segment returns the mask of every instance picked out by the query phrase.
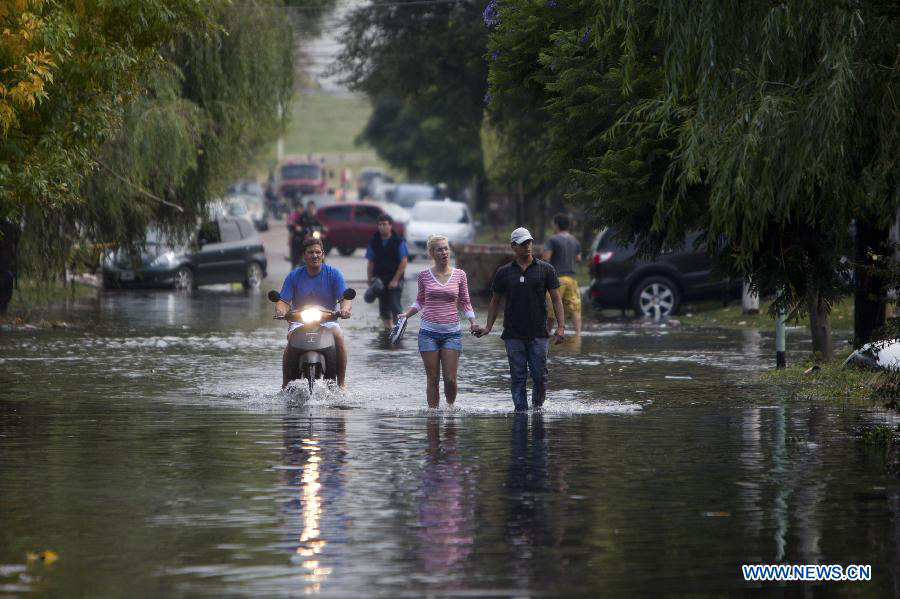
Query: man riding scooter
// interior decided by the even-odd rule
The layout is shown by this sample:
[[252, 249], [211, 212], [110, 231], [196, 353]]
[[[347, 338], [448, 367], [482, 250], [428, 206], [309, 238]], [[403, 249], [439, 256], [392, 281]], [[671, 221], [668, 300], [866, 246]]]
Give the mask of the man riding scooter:
[[[300, 208], [301, 200], [294, 200], [294, 209], [289, 216], [288, 223], [290, 253], [292, 270], [300, 265], [303, 252], [303, 244], [305, 240], [319, 233], [318, 238], [322, 238], [323, 227], [316, 217], [316, 205], [314, 201], [309, 201], [302, 212]], [[322, 246], [324, 252], [324, 241]]]
[[[342, 318], [349, 318], [352, 310], [352, 299], [344, 298], [344, 293], [347, 288], [343, 275], [336, 269], [324, 263], [323, 242], [319, 239], [311, 238], [303, 241], [303, 255], [305, 266], [293, 270], [284, 281], [275, 310], [277, 317], [283, 317], [290, 311], [308, 305], [335, 306], [340, 300], [340, 307], [335, 316]], [[290, 322], [288, 337], [289, 342], [284, 351], [283, 358], [283, 389], [292, 380], [300, 378], [298, 367], [300, 351], [290, 343], [292, 334], [301, 334], [302, 323]], [[347, 358], [347, 352], [343, 334], [336, 320], [320, 324], [330, 330], [334, 337], [336, 353], [336, 377], [338, 386], [344, 389]]]

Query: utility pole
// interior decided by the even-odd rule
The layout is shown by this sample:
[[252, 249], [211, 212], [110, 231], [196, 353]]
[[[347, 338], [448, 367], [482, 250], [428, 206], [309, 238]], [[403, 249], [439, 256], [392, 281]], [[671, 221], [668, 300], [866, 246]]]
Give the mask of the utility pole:
[[775, 334], [776, 356], [776, 369], [782, 369], [786, 367], [786, 351], [785, 328], [785, 312], [782, 300], [784, 296], [783, 288], [779, 288], [776, 295], [777, 309], [775, 326], [776, 330]]

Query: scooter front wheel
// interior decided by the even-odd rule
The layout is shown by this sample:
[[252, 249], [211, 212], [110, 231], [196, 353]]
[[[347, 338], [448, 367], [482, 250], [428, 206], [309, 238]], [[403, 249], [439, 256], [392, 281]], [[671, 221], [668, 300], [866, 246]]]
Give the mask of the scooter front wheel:
[[316, 364], [309, 364], [305, 373], [305, 378], [307, 378], [309, 389], [310, 394], [314, 393], [313, 392], [316, 375]]

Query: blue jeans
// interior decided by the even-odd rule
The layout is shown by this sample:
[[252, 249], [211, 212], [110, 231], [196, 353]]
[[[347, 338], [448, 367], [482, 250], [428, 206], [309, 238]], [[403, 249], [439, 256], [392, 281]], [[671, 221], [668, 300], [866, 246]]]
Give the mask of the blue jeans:
[[536, 338], [531, 340], [511, 339], [504, 340], [508, 357], [511, 379], [511, 389], [514, 406], [516, 411], [527, 410], [528, 406], [526, 384], [529, 371], [533, 380], [532, 402], [533, 408], [542, 406], [546, 397], [546, 387], [548, 378], [547, 361], [549, 338]]

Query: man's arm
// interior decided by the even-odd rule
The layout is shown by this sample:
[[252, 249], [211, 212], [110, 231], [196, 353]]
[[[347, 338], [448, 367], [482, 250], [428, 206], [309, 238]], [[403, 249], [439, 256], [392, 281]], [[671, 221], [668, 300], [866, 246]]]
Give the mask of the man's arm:
[[545, 262], [549, 262], [551, 260], [553, 253], [553, 245], [552, 241], [548, 239], [548, 241], [544, 249], [542, 254], [542, 258]]
[[554, 344], [558, 344], [562, 342], [564, 338], [564, 321], [563, 305], [560, 293], [558, 288], [548, 290], [551, 298], [557, 323], [557, 328], [554, 335], [555, 339]]
[[351, 314], [352, 308], [352, 300], [348, 299], [342, 299], [340, 303], [340, 309], [339, 314], [341, 318], [349, 318]]
[[488, 308], [485, 327], [479, 330], [475, 333], [477, 337], [481, 337], [485, 335], [489, 334], [496, 319], [498, 314], [499, 306], [501, 295], [496, 292], [493, 292]]
[[403, 257], [394, 275], [389, 283], [388, 288], [396, 288], [399, 284], [399, 282], [402, 278], [406, 267], [408, 263], [408, 257]]
[[374, 262], [370, 259], [367, 264], [367, 283], [370, 287], [374, 280]]

